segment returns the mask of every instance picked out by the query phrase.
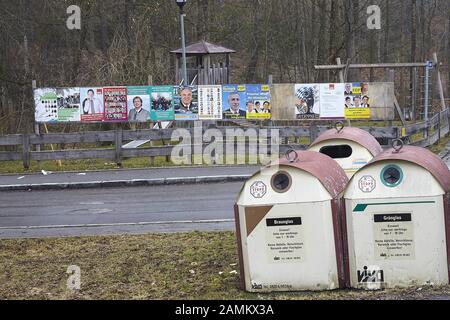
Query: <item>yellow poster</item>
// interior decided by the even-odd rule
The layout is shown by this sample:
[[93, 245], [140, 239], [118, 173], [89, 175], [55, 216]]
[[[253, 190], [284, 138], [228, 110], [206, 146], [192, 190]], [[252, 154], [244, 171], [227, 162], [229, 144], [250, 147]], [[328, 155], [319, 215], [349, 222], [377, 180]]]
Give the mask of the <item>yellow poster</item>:
[[371, 109], [369, 108], [346, 108], [345, 111], [345, 118], [348, 119], [370, 119], [371, 117]]
[[346, 83], [344, 92], [345, 100], [345, 119], [371, 119], [371, 100], [369, 92], [369, 83]]

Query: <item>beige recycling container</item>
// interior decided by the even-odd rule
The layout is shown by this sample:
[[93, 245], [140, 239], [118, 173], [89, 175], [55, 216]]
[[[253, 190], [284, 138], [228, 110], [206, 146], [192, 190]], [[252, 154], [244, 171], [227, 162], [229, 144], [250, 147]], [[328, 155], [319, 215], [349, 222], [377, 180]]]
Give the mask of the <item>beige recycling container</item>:
[[344, 264], [342, 260], [342, 247], [339, 215], [338, 211], [340, 198], [348, 180], [347, 176], [340, 166], [329, 157], [319, 153], [307, 151], [299, 152], [291, 151], [287, 157], [262, 169], [247, 181], [239, 194], [235, 210], [236, 223], [241, 273], [242, 287], [251, 292], [318, 290], [335, 289], [344, 286]]
[[410, 146], [399, 147], [390, 149], [374, 158], [370, 163], [358, 171], [349, 182], [344, 195], [345, 201], [345, 209], [343, 225], [347, 226], [348, 244], [345, 251], [348, 263], [346, 268], [351, 287], [367, 289], [419, 286], [428, 284], [441, 285], [449, 283], [449, 272], [450, 224], [448, 200], [447, 194], [450, 189], [450, 173], [448, 168], [439, 157], [426, 149]]
[[310, 145], [309, 150], [319, 152], [327, 155], [336, 160], [346, 173], [350, 179], [354, 173], [383, 151], [381, 146], [375, 138], [371, 134], [364, 130], [352, 127], [337, 127], [336, 129], [332, 129], [325, 132], [321, 135]]

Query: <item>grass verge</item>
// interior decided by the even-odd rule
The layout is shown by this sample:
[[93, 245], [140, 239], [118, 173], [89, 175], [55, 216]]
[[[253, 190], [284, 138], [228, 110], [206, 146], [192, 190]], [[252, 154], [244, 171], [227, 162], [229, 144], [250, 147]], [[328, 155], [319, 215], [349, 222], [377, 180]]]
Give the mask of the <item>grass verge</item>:
[[[371, 292], [352, 290], [340, 290], [329, 292], [303, 292], [260, 294], [250, 294], [239, 289], [239, 269], [235, 236], [234, 232], [194, 232], [178, 234], [156, 234], [133, 236], [123, 236], [5, 240], [0, 241], [0, 299], [183, 299], [200, 299], [204, 300], [217, 299], [255, 299], [260, 300], [271, 299], [299, 299], [303, 300], [320, 299], [425, 299], [440, 297], [450, 297], [450, 287], [432, 287]], [[66, 283], [69, 276], [66, 272], [69, 265], [78, 265], [81, 269], [81, 290], [73, 292], [67, 289]]]

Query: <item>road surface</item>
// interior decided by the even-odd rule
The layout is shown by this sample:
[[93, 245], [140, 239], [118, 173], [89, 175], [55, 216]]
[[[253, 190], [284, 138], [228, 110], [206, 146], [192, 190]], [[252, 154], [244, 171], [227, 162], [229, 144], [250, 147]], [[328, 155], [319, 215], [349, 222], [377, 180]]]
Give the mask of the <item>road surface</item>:
[[199, 230], [234, 230], [234, 204], [243, 182], [235, 183], [203, 184], [119, 188], [48, 191], [30, 191], [0, 192], [0, 238], [27, 238], [57, 236], [101, 235], [131, 233], [166, 232], [173, 232]]
[[260, 166], [199, 166], [197, 167], [181, 167], [132, 169], [93, 171], [67, 172], [56, 172], [45, 175], [41, 173], [35, 174], [16, 174], [0, 175], [0, 188], [5, 186], [18, 185], [52, 184], [109, 182], [114, 181], [127, 181], [147, 179], [159, 179], [191, 177], [207, 177], [222, 176], [245, 175], [251, 175], [259, 170]]

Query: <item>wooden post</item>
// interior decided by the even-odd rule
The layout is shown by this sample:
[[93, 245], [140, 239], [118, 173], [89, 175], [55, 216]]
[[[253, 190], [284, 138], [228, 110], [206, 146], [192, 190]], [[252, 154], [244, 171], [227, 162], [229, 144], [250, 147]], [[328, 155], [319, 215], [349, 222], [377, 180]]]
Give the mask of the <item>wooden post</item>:
[[[339, 69], [339, 81], [340, 83], [344, 83], [345, 81], [344, 77], [344, 73], [343, 69]], [[337, 65], [341, 65], [341, 59], [338, 57], [336, 60]], [[349, 119], [347, 119], [347, 126], [350, 127], [351, 127], [351, 120]], [[312, 140], [311, 143], [313, 142]]]
[[120, 167], [122, 166], [122, 151], [123, 133], [122, 128], [117, 128], [116, 126], [115, 135], [115, 160], [116, 164]]
[[[344, 83], [345, 82], [344, 77], [344, 73], [343, 69], [339, 69], [339, 81], [340, 83]], [[341, 60], [339, 57], [336, 59], [337, 65], [341, 65]]]
[[30, 150], [30, 137], [28, 133], [24, 133], [22, 136], [23, 140], [22, 144], [22, 148], [23, 156], [22, 154], [23, 165], [26, 170], [29, 170], [30, 166], [31, 159]]
[[230, 70], [231, 72], [230, 65], [231, 61], [230, 56], [230, 54], [227, 54], [226, 57], [226, 64], [227, 72], [226, 70], [227, 74], [227, 79], [226, 83], [229, 84], [230, 82]]
[[442, 111], [446, 110], [446, 105], [445, 101], [443, 88], [441, 79], [440, 68], [440, 64], [437, 57], [437, 53], [435, 51], [433, 54], [433, 58], [434, 62], [437, 72], [438, 90], [439, 90], [441, 105]]
[[412, 93], [412, 102], [411, 106], [412, 110], [411, 109], [412, 116], [410, 120], [411, 120], [415, 121], [416, 117], [416, 111], [417, 93], [417, 67], [413, 67], [412, 70], [413, 74]]
[[[179, 60], [178, 56], [176, 56], [175, 69], [176, 70], [175, 73], [175, 83], [178, 84], [179, 84], [180, 80], [179, 73]], [[150, 79], [151, 76], [149, 76], [149, 83], [151, 82]]]
[[[35, 121], [34, 126], [34, 131], [37, 136], [40, 136], [40, 125], [39, 123]], [[34, 90], [37, 88], [37, 84], [36, 80], [33, 80], [32, 83], [33, 97], [34, 95]], [[36, 145], [36, 150], [37, 152], [41, 152], [41, 145]], [[41, 161], [37, 161], [39, 169], [41, 169]]]
[[441, 137], [441, 117], [443, 113], [444, 112], [439, 112], [438, 117], [438, 143], [440, 143]]
[[[177, 80], [176, 84], [178, 84], [179, 79], [178, 76], [179, 72], [178, 67], [179, 69], [178, 62], [178, 58], [177, 56], [176, 64], [176, 68]], [[149, 75], [148, 78], [148, 84], [149, 86], [153, 85], [153, 79], [152, 75]], [[153, 166], [155, 165], [155, 158], [156, 157], [152, 156], [150, 158], [150, 165]], [[153, 129], [154, 123], [152, 122], [150, 122], [150, 129]], [[153, 140], [150, 140], [150, 146], [153, 147], [154, 145]]]

